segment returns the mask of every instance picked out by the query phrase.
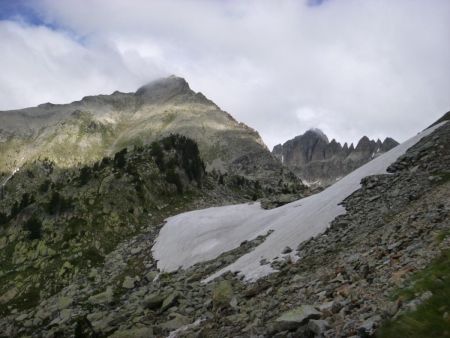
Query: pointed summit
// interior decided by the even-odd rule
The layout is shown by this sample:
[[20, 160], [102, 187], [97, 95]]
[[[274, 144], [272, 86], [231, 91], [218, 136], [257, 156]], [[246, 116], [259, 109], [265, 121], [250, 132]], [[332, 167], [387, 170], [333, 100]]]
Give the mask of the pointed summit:
[[388, 137], [382, 142], [381, 146], [381, 150], [383, 151], [387, 151], [399, 145], [399, 143], [395, 140], [392, 138]]
[[306, 131], [304, 135], [313, 135], [317, 136], [327, 143], [329, 143], [328, 137], [326, 135], [321, 129], [317, 128], [312, 128], [307, 131]]
[[153, 81], [141, 87], [136, 91], [135, 95], [140, 98], [146, 103], [153, 103], [158, 102], [165, 101], [177, 95], [194, 93], [190, 88], [188, 82], [183, 78], [172, 75], [166, 78], [161, 78]]

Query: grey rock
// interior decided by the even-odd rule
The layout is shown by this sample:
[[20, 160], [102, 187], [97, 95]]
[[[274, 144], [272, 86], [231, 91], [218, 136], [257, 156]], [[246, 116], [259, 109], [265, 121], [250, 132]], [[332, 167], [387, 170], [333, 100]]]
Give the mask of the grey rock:
[[293, 251], [292, 250], [288, 245], [287, 247], [286, 247], [282, 250], [282, 254], [287, 254]]
[[325, 320], [317, 320], [311, 319], [313, 320], [309, 320], [308, 325], [308, 329], [316, 335], [316, 337], [323, 337], [325, 332], [330, 328], [330, 327], [329, 323]]
[[178, 292], [174, 292], [165, 298], [161, 306], [160, 312], [164, 312], [165, 311], [174, 305], [179, 297], [180, 296]]
[[113, 290], [111, 286], [108, 286], [106, 290], [105, 291], [89, 297], [88, 301], [92, 304], [104, 304], [112, 302], [113, 298]]
[[296, 329], [301, 326], [306, 324], [310, 319], [319, 319], [321, 316], [321, 312], [317, 311], [313, 306], [309, 305], [303, 305], [286, 312], [285, 312], [280, 316], [276, 319], [275, 324], [276, 327], [279, 331]]
[[145, 297], [142, 303], [145, 308], [154, 309], [159, 309], [166, 297], [164, 294], [158, 293], [154, 293]]
[[326, 135], [321, 131], [317, 129], [311, 129], [303, 134], [273, 148], [272, 154], [295, 172], [299, 177], [313, 185], [327, 186], [374, 158], [398, 145], [396, 141], [391, 138], [386, 138], [383, 142], [370, 140], [365, 136], [361, 138], [356, 147], [345, 144], [343, 146], [335, 140], [329, 141]]
[[377, 315], [366, 319], [363, 323], [362, 322], [358, 328], [358, 334], [362, 337], [371, 337], [375, 332], [375, 330], [380, 322], [381, 322], [381, 316]]
[[142, 328], [138, 328], [120, 329], [118, 330], [108, 337], [111, 338], [150, 338], [154, 337], [153, 330], [153, 328], [149, 327], [140, 327]]
[[174, 315], [173, 313], [174, 318], [170, 320], [159, 325], [162, 328], [171, 331], [176, 330], [182, 327], [191, 323], [191, 319], [189, 317], [179, 314], [175, 313]]
[[132, 278], [128, 276], [126, 276], [122, 284], [122, 287], [126, 289], [131, 289], [135, 287], [135, 278]]

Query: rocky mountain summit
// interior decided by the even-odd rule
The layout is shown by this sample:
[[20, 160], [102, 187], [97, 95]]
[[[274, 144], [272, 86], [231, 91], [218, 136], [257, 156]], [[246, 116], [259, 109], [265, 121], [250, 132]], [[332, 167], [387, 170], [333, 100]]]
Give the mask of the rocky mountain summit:
[[382, 143], [381, 140], [374, 141], [365, 136], [360, 139], [356, 146], [345, 143], [342, 145], [334, 139], [329, 141], [327, 136], [319, 129], [311, 129], [303, 134], [274, 147], [272, 152], [280, 161], [291, 169], [303, 180], [313, 185], [328, 186], [352, 171], [376, 157], [398, 145], [398, 142], [388, 137]]
[[258, 180], [262, 184], [275, 185], [280, 176], [294, 184], [302, 184], [299, 180], [281, 165], [271, 154], [256, 131], [237, 121], [202, 94], [192, 91], [185, 79], [173, 75], [150, 83], [140, 88], [134, 93], [115, 92], [110, 95], [89, 96], [69, 104], [55, 104], [47, 103], [31, 108], [0, 112], [0, 172], [10, 172], [27, 162], [47, 159], [64, 168], [94, 163], [104, 157], [113, 155], [124, 148], [145, 145], [171, 134], [183, 135], [192, 139], [198, 144], [201, 156], [206, 165], [208, 171], [215, 170], [223, 174], [238, 174], [250, 179]]

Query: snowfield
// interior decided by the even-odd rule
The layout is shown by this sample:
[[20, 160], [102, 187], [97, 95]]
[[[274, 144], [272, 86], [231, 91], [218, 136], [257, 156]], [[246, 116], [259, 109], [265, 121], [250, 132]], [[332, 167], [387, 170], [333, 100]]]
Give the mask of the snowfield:
[[236, 248], [245, 240], [251, 240], [260, 235], [265, 235], [270, 230], [274, 230], [263, 243], [231, 264], [211, 275], [203, 282], [208, 282], [227, 271], [240, 272], [247, 281], [253, 281], [275, 271], [267, 264], [261, 266], [260, 262], [263, 258], [270, 262], [277, 257], [284, 256], [280, 253], [287, 245], [295, 250], [300, 243], [325, 231], [335, 217], [345, 213], [345, 209], [339, 204], [352, 193], [360, 188], [360, 180], [367, 176], [386, 173], [387, 167], [423, 137], [429, 134], [444, 123], [440, 123], [422, 132], [354, 171], [331, 186], [319, 193], [285, 205], [276, 209], [266, 210], [262, 209], [259, 203], [253, 203], [211, 208], [183, 213], [173, 217], [168, 218], [160, 233], [152, 250], [154, 257], [158, 262], [158, 268], [164, 271], [173, 271], [179, 268], [187, 268], [197, 263], [213, 259], [222, 253]]

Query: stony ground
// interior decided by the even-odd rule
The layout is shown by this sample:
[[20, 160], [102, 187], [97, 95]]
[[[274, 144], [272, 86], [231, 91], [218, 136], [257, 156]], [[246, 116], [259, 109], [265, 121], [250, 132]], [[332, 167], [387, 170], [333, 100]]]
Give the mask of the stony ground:
[[[227, 274], [208, 284], [203, 284], [201, 280], [222, 266], [230, 263], [262, 241], [263, 237], [244, 243], [238, 248], [213, 260], [176, 273], [159, 273], [151, 254], [151, 247], [160, 227], [152, 226], [142, 233], [122, 243], [106, 257], [103, 265], [92, 269], [85, 275], [81, 275], [57, 294], [29, 310], [15, 312], [0, 320], [0, 331], [3, 336], [66, 337], [320, 337], [371, 337], [382, 322], [414, 308], [429, 297], [429, 293], [418, 294], [412, 301], [405, 302], [400, 298], [395, 298], [396, 290], [407, 288], [413, 273], [424, 268], [450, 244], [448, 215], [450, 211], [450, 124], [446, 124], [421, 141], [389, 168], [390, 174], [369, 177], [362, 181], [362, 188], [343, 201], [348, 213], [333, 221], [326, 233], [299, 244], [299, 248], [286, 248], [283, 255], [273, 264], [279, 271], [254, 283], [244, 283], [238, 275]], [[299, 258], [295, 262], [290, 258], [293, 252]]]

